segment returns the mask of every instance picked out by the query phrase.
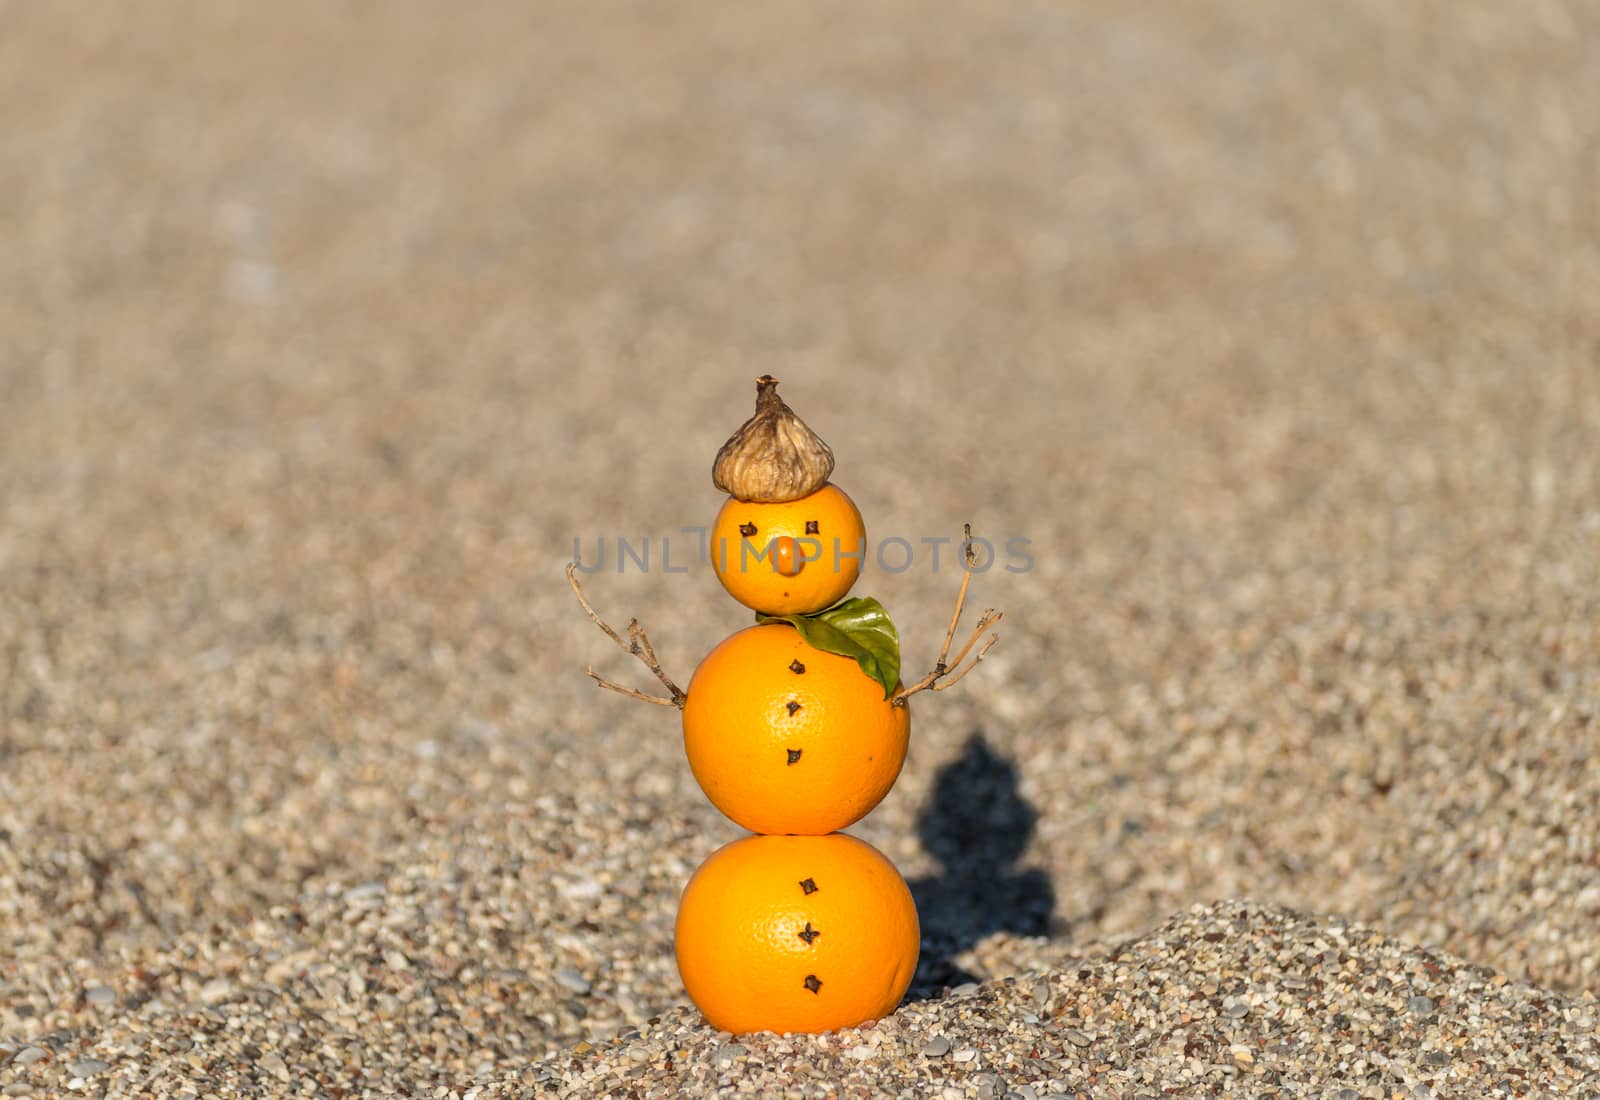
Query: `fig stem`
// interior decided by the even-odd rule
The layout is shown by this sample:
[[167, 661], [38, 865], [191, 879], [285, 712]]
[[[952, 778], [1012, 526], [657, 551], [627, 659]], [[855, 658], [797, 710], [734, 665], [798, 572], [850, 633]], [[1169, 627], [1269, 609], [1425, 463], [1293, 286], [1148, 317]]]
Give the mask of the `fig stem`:
[[939, 656], [932, 671], [914, 684], [899, 691], [891, 699], [892, 705], [903, 706], [910, 696], [924, 690], [940, 691], [952, 686], [967, 675], [999, 640], [998, 634], [991, 634], [966, 666], [961, 665], [987, 629], [1002, 618], [1002, 613], [992, 608], [983, 611], [971, 635], [952, 661], [947, 658], [964, 608], [966, 597], [977, 559], [973, 547], [971, 526], [964, 523], [964, 569], [955, 607]]
[[568, 581], [588, 617], [621, 648], [639, 659], [670, 692], [670, 697], [655, 696], [606, 680], [594, 672], [591, 666], [585, 672], [601, 687], [634, 699], [659, 705], [683, 707], [687, 696], [663, 671], [644, 629], [636, 619], [630, 619], [627, 628], [628, 640], [624, 640], [621, 635], [601, 619], [586, 597], [577, 578], [575, 563], [569, 563], [566, 569]]

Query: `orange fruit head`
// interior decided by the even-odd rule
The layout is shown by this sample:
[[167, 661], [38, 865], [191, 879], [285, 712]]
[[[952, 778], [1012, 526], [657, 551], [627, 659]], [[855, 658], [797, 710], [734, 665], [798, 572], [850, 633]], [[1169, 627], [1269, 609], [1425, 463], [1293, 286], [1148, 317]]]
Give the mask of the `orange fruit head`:
[[693, 774], [712, 803], [736, 823], [756, 833], [822, 835], [844, 828], [869, 812], [889, 791], [903, 766], [909, 737], [909, 707], [885, 700], [882, 685], [865, 674], [855, 660], [815, 649], [787, 622], [747, 627], [724, 640], [704, 658], [692, 676], [682, 713], [685, 747]]
[[688, 994], [712, 1026], [734, 1033], [830, 1031], [885, 1017], [897, 1007], [913, 976], [920, 948], [919, 922], [911, 892], [891, 862], [873, 847], [844, 833], [824, 836], [750, 836], [722, 847], [705, 861], [685, 887], [677, 917], [675, 939], [678, 968]]
[[767, 614], [806, 614], [825, 609], [843, 597], [857, 580], [865, 552], [865, 528], [859, 512], [844, 491], [829, 483], [809, 495], [793, 501], [770, 503], [747, 502], [729, 496], [720, 510], [711, 529], [709, 549], [712, 566], [724, 588], [740, 603]]

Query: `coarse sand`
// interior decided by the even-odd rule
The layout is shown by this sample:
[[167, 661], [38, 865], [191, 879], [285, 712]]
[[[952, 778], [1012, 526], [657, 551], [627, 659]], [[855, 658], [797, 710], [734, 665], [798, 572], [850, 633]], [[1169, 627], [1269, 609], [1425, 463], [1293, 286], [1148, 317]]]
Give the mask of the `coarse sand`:
[[[1600, 13], [1581, 2], [957, 2], [321, 4], [0, 4], [0, 1097], [821, 1097], [1600, 1097]], [[969, 606], [1004, 608], [999, 647], [955, 689], [914, 700], [910, 760], [890, 797], [855, 828], [912, 881], [926, 934], [913, 992], [893, 1017], [831, 1037], [719, 1036], [686, 1003], [670, 952], [677, 893], [702, 858], [736, 835], [689, 776], [676, 713], [596, 690], [583, 672], [657, 686], [586, 620], [561, 574], [576, 557], [595, 608], [617, 626], [637, 615], [676, 681], [747, 618], [697, 557], [718, 502], [709, 465], [766, 372], [832, 448], [873, 543], [857, 592], [893, 612], [913, 676], [934, 662], [959, 580], [952, 544], [966, 521], [995, 548]]]

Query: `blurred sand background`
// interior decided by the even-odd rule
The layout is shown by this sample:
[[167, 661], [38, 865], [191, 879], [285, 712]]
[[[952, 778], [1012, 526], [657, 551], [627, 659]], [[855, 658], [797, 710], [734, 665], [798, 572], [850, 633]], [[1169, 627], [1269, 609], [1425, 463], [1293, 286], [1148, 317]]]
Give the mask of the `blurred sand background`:
[[[582, 616], [561, 575], [576, 541], [677, 539], [715, 514], [710, 457], [744, 417], [763, 371], [829, 443], [873, 536], [1029, 538], [1032, 569], [979, 577], [972, 601], [1006, 609], [1001, 646], [961, 687], [917, 706], [906, 774], [856, 833], [931, 882], [941, 822], [957, 821], [976, 866], [991, 845], [1043, 912], [976, 901], [932, 913], [923, 995], [958, 976], [993, 980], [1147, 932], [1194, 903], [1244, 897], [1359, 922], [1571, 998], [1600, 987], [1600, 587], [1600, 22], [1582, 4], [900, 3], [873, 4], [0, 4], [0, 1040], [3, 1083], [49, 1095], [92, 1052], [90, 1087], [153, 1090], [247, 1073], [265, 1050], [351, 1089], [491, 1080], [682, 1003], [669, 947], [677, 892], [694, 865], [737, 831], [704, 801], [683, 762], [675, 714], [595, 691], [582, 669], [649, 684]], [[704, 568], [668, 575], [656, 568], [590, 576], [589, 596], [615, 624], [637, 614], [680, 684], [706, 650], [748, 620]], [[904, 573], [870, 567], [857, 587], [892, 610], [913, 671], [934, 659], [958, 578], [921, 555]], [[188, 1015], [243, 1003], [256, 1013], [206, 1047]]]

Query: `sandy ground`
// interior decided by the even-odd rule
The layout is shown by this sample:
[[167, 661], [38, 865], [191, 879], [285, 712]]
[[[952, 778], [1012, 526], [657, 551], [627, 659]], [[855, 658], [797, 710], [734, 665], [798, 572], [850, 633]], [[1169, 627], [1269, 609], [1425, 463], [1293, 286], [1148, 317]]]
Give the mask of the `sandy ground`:
[[[1600, 21], [1579, 3], [874, 4], [254, 4], [0, 5], [0, 1087], [6, 1095], [664, 1095], [740, 1089], [777, 1095], [1473, 1095], [1594, 1091], [1600, 956], [1600, 450]], [[676, 679], [747, 617], [690, 558], [718, 504], [708, 466], [764, 371], [828, 441], [874, 540], [900, 539], [857, 586], [891, 608], [913, 670], [935, 657], [958, 577], [927, 541], [974, 528], [1020, 550], [974, 581], [974, 603], [1004, 607], [1003, 641], [976, 675], [916, 708], [910, 761], [890, 798], [853, 831], [886, 851], [918, 889], [927, 937], [911, 1004], [876, 1029], [835, 1040], [726, 1040], [686, 1010], [669, 949], [677, 891], [701, 858], [738, 832], [702, 799], [682, 758], [676, 714], [595, 691], [582, 669], [650, 684], [584, 620], [561, 575], [572, 555], [612, 554], [586, 585], [604, 615], [641, 618]], [[651, 568], [616, 570], [617, 538], [652, 548]], [[1186, 960], [1188, 994], [1163, 979], [1161, 959]]]

